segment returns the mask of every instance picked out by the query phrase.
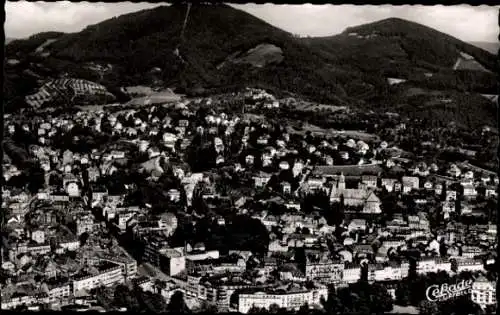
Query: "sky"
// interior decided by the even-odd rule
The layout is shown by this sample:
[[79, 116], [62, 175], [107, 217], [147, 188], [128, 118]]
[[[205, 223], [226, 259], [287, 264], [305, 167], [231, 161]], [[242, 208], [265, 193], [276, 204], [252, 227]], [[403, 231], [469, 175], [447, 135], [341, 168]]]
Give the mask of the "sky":
[[[408, 5], [400, 6], [383, 5], [375, 6], [365, 5], [361, 6], [351, 5], [317, 5], [307, 4], [299, 5], [251, 4], [231, 4], [235, 8], [243, 10], [260, 18], [267, 22], [288, 32], [303, 36], [326, 36], [338, 34], [348, 27], [367, 23], [391, 17], [402, 18], [426, 25], [465, 41], [474, 41], [497, 42], [499, 33], [498, 20], [498, 14], [500, 6], [472, 6], [466, 5], [444, 6], [412, 6]], [[158, 6], [158, 3], [133, 3], [129, 2], [113, 3], [98, 3], [59, 1], [55, 2], [21, 2], [6, 2], [5, 9], [6, 13], [5, 34], [7, 38], [23, 38], [40, 32], [47, 31], [77, 32], [88, 26], [119, 15]]]

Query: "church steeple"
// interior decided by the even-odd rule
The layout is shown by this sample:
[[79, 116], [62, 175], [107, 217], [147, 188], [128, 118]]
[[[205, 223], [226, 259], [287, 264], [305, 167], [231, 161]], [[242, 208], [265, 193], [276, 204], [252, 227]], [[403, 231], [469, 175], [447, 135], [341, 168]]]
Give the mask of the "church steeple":
[[337, 188], [340, 190], [344, 190], [345, 188], [345, 178], [342, 172], [339, 177]]

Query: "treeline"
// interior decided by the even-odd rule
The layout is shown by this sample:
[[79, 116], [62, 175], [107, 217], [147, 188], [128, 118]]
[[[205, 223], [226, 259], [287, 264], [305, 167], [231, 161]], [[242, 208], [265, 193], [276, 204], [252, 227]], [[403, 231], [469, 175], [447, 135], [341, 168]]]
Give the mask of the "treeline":
[[6, 138], [2, 142], [3, 154], [6, 154], [12, 161], [15, 166], [21, 169], [28, 167], [34, 164], [34, 163], [30, 157], [29, 154], [25, 148], [18, 145], [11, 139]]
[[427, 77], [423, 74], [409, 76], [408, 83], [412, 83], [425, 88], [437, 90], [455, 90], [461, 92], [466, 92], [466, 91], [484, 94], [497, 94], [499, 86], [495, 74], [477, 70], [457, 70], [453, 71], [441, 71], [432, 75], [432, 77]]
[[10, 158], [15, 166], [20, 170], [23, 170], [21, 174], [11, 177], [5, 184], [6, 186], [27, 189], [32, 193], [37, 193], [44, 184], [44, 172], [41, 168], [39, 163], [36, 160], [32, 159], [26, 149], [18, 145], [10, 139], [7, 139], [2, 142], [3, 154], [7, 154]]

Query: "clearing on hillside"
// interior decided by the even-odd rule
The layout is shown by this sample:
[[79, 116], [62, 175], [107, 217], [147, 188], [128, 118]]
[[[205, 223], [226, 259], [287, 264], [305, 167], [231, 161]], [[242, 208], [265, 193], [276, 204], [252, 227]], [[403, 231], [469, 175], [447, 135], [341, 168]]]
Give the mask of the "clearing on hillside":
[[474, 70], [478, 71], [491, 72], [480, 64], [475, 58], [463, 52], [460, 52], [460, 55], [457, 60], [453, 67], [453, 70]]
[[270, 44], [262, 43], [244, 53], [239, 51], [229, 56], [226, 61], [222, 63], [217, 66], [218, 69], [222, 68], [226, 63], [226, 62], [230, 62], [234, 64], [249, 64], [255, 67], [260, 68], [272, 63], [278, 63], [282, 62], [284, 58], [282, 49], [280, 47]]

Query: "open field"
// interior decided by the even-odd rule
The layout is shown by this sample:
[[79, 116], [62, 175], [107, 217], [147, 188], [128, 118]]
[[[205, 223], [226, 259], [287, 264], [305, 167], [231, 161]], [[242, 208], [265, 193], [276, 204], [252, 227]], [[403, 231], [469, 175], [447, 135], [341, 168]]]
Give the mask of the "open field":
[[256, 67], [262, 67], [270, 63], [275, 62], [279, 63], [284, 59], [283, 52], [281, 48], [271, 44], [260, 44], [238, 57], [231, 61], [234, 63], [243, 63], [250, 64]]
[[361, 131], [351, 130], [345, 130], [325, 129], [315, 125], [306, 123], [303, 127], [303, 130], [298, 130], [290, 126], [286, 127], [288, 132], [294, 134], [305, 134], [308, 130], [314, 135], [326, 135], [333, 136], [342, 135], [346, 137], [364, 141], [375, 141], [379, 140], [379, 137], [373, 134], [366, 133]]
[[181, 100], [181, 96], [172, 92], [173, 91], [166, 90], [168, 91], [164, 91], [153, 93], [149, 95], [142, 97], [135, 98], [126, 103], [125, 105], [148, 105], [160, 103], [173, 102], [179, 101]]
[[328, 111], [332, 112], [346, 110], [348, 106], [338, 106], [334, 105], [322, 104], [306, 102], [301, 102], [299, 103], [294, 105], [294, 109], [301, 111]]

